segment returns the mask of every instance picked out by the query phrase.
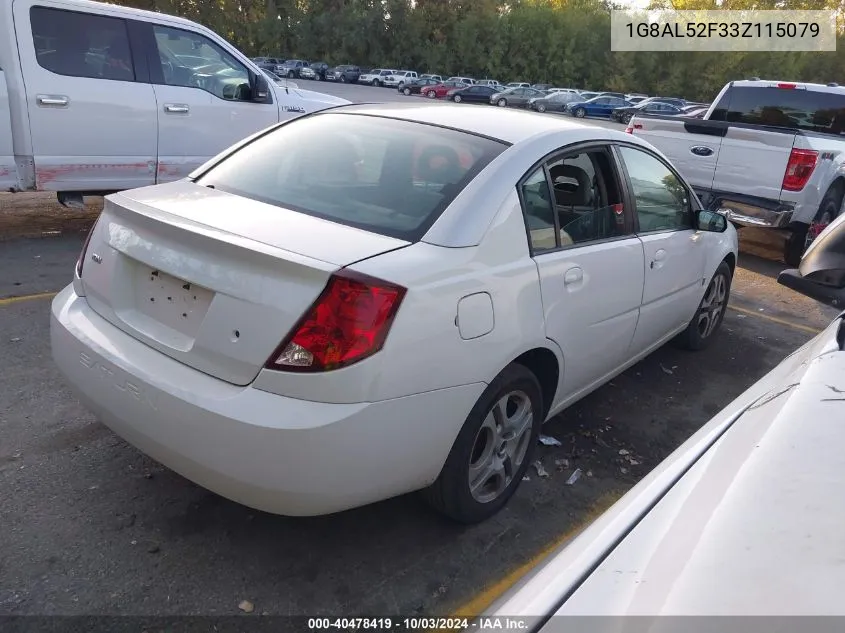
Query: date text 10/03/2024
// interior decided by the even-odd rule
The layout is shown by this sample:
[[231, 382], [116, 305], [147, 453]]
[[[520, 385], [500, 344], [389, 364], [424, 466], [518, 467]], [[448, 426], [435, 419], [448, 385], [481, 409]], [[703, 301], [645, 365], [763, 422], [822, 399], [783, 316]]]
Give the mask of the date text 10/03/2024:
[[517, 631], [526, 629], [530, 626], [527, 619], [503, 617], [481, 617], [474, 619], [459, 617], [413, 617], [391, 618], [309, 618], [307, 624], [308, 631], [331, 630], [353, 631], [366, 630], [419, 631], [484, 631], [507, 630]]
[[780, 22], [776, 23], [742, 22], [688, 22], [684, 23], [628, 22], [626, 26], [629, 37], [652, 38], [792, 38], [818, 37], [821, 32], [820, 24], [813, 22]]

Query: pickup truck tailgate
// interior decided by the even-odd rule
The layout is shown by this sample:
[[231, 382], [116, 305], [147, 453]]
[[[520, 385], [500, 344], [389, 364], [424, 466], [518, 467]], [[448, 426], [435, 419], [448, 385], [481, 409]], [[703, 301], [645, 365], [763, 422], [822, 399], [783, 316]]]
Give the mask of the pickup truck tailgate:
[[714, 124], [699, 120], [692, 121], [681, 118], [658, 118], [636, 116], [631, 122], [629, 126], [633, 135], [643, 138], [665, 154], [676, 168], [695, 188], [709, 190], [712, 186], [717, 167], [717, 160], [725, 129], [723, 125]]
[[722, 141], [712, 187], [715, 192], [735, 192], [775, 201], [780, 200], [783, 180], [786, 168], [795, 139], [795, 134], [788, 130], [773, 130], [756, 126], [752, 128], [731, 126], [727, 129]]

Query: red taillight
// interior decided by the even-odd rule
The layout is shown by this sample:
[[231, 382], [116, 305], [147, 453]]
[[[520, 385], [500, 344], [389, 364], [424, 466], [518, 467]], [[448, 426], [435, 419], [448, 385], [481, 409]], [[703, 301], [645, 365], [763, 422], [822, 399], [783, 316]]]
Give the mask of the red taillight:
[[812, 150], [792, 149], [783, 179], [782, 188], [788, 191], [792, 191], [797, 192], [802, 190], [807, 183], [816, 165], [818, 156], [818, 152]]
[[629, 134], [633, 134], [634, 129], [641, 129], [643, 128], [642, 124], [630, 124], [626, 127], [625, 132], [625, 133]]
[[266, 368], [302, 372], [321, 372], [348, 366], [374, 354], [382, 348], [392, 322], [405, 295], [405, 288], [371, 277], [350, 271], [340, 271], [331, 277], [325, 289], [288, 337], [266, 363]]
[[797, 88], [797, 84], [793, 83], [779, 83], [778, 82], [777, 87], [783, 89], [795, 89]]
[[82, 248], [75, 267], [77, 277], [81, 278], [84, 264], [84, 259], [92, 237], [97, 225], [97, 220], [94, 224], [90, 229], [83, 244]]

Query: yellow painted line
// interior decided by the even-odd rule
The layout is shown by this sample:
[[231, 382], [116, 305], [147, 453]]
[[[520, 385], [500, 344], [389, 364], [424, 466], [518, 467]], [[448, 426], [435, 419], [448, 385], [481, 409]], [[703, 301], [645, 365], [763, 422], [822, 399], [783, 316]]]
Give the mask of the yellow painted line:
[[761, 313], [756, 311], [729, 305], [728, 308], [734, 311], [751, 316], [752, 316], [788, 327], [813, 334], [817, 334], [823, 331], [823, 330], [795, 323], [788, 320], [782, 319]]
[[58, 292], [49, 292], [45, 293], [40, 293], [0, 299], [0, 307], [33, 300], [51, 298], [55, 296]]
[[604, 495], [593, 505], [582, 523], [578, 526], [555, 538], [553, 542], [548, 545], [527, 561], [512, 570], [499, 580], [486, 587], [479, 593], [454, 611], [453, 618], [473, 618], [481, 614], [503, 595], [556, 550], [583, 530], [622, 496], [623, 492], [615, 492]]

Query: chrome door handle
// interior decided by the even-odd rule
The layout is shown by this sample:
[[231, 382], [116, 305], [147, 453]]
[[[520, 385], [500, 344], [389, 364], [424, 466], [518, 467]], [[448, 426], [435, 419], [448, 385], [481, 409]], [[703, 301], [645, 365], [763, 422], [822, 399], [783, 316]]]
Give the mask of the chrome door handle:
[[37, 95], [36, 98], [37, 104], [41, 106], [56, 107], [66, 107], [69, 103], [69, 97], [58, 95]]
[[564, 284], [569, 285], [577, 283], [583, 280], [583, 270], [577, 266], [566, 271], [564, 278]]
[[189, 113], [189, 106], [184, 104], [164, 104], [164, 111], [167, 113]]

